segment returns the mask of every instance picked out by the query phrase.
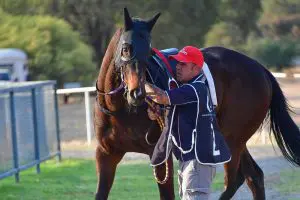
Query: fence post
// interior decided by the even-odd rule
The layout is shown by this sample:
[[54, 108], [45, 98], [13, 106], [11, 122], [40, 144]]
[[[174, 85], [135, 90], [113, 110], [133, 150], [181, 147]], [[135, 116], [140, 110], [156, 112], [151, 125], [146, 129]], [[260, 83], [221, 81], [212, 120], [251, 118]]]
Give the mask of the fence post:
[[17, 138], [16, 121], [15, 104], [14, 97], [14, 93], [12, 90], [10, 93], [10, 103], [11, 119], [11, 123], [12, 141], [13, 152], [14, 166], [15, 170], [17, 170], [15, 174], [15, 178], [16, 182], [19, 182], [19, 164], [18, 155]]
[[60, 134], [59, 117], [59, 109], [58, 105], [57, 92], [57, 87], [55, 83], [54, 85], [54, 95], [55, 109], [56, 123], [56, 127], [57, 143], [58, 159], [60, 162], [62, 158], [61, 156], [61, 152], [60, 139]]
[[37, 163], [36, 166], [36, 170], [39, 175], [40, 171], [40, 157], [39, 140], [38, 134], [37, 119], [37, 113], [36, 96], [36, 90], [34, 87], [31, 92], [32, 99], [32, 103], [33, 119], [34, 138], [34, 143], [35, 155], [35, 159]]
[[87, 137], [88, 145], [92, 144], [91, 143], [91, 125], [90, 110], [90, 103], [89, 92], [87, 91], [84, 92], [85, 99], [85, 103], [86, 117], [86, 121]]

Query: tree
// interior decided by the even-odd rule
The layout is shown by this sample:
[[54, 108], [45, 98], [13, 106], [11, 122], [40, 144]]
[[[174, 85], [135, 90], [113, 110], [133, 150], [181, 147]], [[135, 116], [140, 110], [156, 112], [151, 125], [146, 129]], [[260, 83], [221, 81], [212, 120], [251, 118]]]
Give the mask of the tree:
[[274, 39], [280, 39], [281, 37], [289, 35], [295, 39], [299, 38], [300, 18], [300, 2], [296, 0], [266, 0], [262, 2], [264, 11], [259, 22], [260, 27], [266, 37], [270, 37]]
[[157, 48], [164, 48], [175, 47], [180, 48], [186, 45], [195, 45], [201, 47], [204, 43], [204, 37], [216, 20], [218, 13], [219, 0], [165, 0], [163, 1], [155, 0], [83, 0], [79, 1], [75, 0], [23, 0], [22, 2], [17, 0], [1, 0], [10, 3], [4, 6], [6, 10], [14, 14], [34, 14], [53, 15], [57, 17], [62, 18], [72, 25], [73, 29], [77, 30], [85, 42], [93, 47], [95, 53], [93, 59], [100, 63], [105, 52], [107, 46], [116, 28], [123, 25], [123, 7], [128, 7], [132, 16], [138, 16], [144, 18], [149, 18], [161, 11], [162, 15], [155, 26], [152, 35], [152, 45]]
[[238, 27], [233, 24], [222, 22], [221, 23], [215, 24], [210, 30], [206, 36], [206, 41], [205, 46], [213, 46], [217, 45], [218, 46], [222, 46], [233, 49], [238, 50], [242, 49], [243, 39], [242, 33]]
[[242, 38], [245, 44], [248, 34], [252, 32], [252, 31], [257, 32], [258, 32], [257, 25], [257, 20], [259, 19], [262, 8], [261, 5], [261, 0], [242, 0], [244, 1], [238, 0], [221, 0], [221, 4], [219, 8], [219, 20], [222, 22], [229, 23], [233, 25], [238, 28], [241, 33]]
[[48, 11], [50, 3], [51, 0], [0, 0], [0, 7], [7, 13], [14, 15], [29, 15], [44, 14]]
[[154, 0], [140, 1], [142, 0], [132, 0], [129, 9], [131, 13], [136, 13], [133, 15], [142, 17], [149, 18], [157, 12], [161, 12], [161, 16], [155, 25], [152, 32], [152, 46], [160, 49], [174, 47], [180, 48], [187, 45], [193, 45], [201, 47], [204, 43], [204, 37], [212, 25], [216, 21], [218, 5], [219, 0], [166, 0], [162, 1]]
[[155, 26], [152, 35], [153, 36], [152, 43], [155, 48], [181, 47], [187, 44], [201, 46], [204, 42], [204, 36], [216, 19], [218, 0], [192, 0], [188, 1], [182, 0], [166, 0], [162, 1], [154, 0], [113, 0], [108, 0], [104, 1], [98, 0], [84, 0], [80, 1], [72, 0], [61, 0], [60, 9], [58, 16], [65, 19], [72, 25], [74, 29], [79, 31], [86, 42], [92, 46], [95, 52], [95, 59], [100, 63], [113, 33], [117, 27], [123, 26], [123, 7], [128, 7], [132, 16], [136, 16], [148, 19], [160, 11], [162, 15]]
[[92, 62], [92, 52], [90, 48], [80, 40], [80, 37], [78, 33], [73, 31], [70, 25], [59, 19], [51, 17], [37, 16], [13, 16], [2, 14], [0, 20], [0, 46], [4, 48], [19, 48], [25, 50], [29, 57], [29, 69], [31, 77], [35, 80], [52, 79], [57, 80], [60, 86], [67, 81], [80, 81], [83, 85], [92, 83], [93, 79], [91, 79], [94, 71], [94, 65]]
[[291, 67], [291, 62], [295, 56], [299, 53], [300, 42], [296, 43], [292, 40], [288, 38], [283, 38], [280, 40], [275, 41], [271, 39], [267, 38], [261, 38], [263, 39], [253, 40], [249, 40], [249, 44], [247, 45], [249, 54], [257, 59], [263, 64], [268, 67], [275, 67], [277, 71], [281, 71], [284, 68]]
[[50, 13], [62, 18], [72, 25], [73, 28], [80, 33], [83, 40], [88, 44], [92, 46], [95, 53], [94, 55], [94, 59], [98, 64], [96, 65], [100, 66], [101, 61], [105, 53], [108, 44], [116, 28], [115, 25], [115, 21], [116, 12], [122, 12], [120, 1], [106, 0], [107, 1], [95, 0], [83, 0], [79, 1], [75, 0], [65, 0], [59, 1], [55, 0], [51, 0], [51, 4], [53, 9]]

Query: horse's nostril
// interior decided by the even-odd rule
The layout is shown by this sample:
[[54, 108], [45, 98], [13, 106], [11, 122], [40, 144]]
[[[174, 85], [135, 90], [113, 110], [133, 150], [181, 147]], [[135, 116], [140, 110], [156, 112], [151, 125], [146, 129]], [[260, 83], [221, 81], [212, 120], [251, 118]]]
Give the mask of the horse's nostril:
[[140, 94], [139, 89], [136, 89], [134, 92], [134, 98], [137, 99], [138, 99], [138, 98]]
[[138, 95], [137, 91], [135, 90], [131, 90], [130, 93], [129, 93], [131, 98], [136, 99], [137, 99]]
[[130, 94], [131, 98], [136, 99], [140, 99], [138, 98], [142, 97], [142, 90], [140, 88], [136, 88], [138, 89], [131, 90], [129, 94]]
[[136, 90], [131, 90], [129, 93], [130, 97], [133, 98], [134, 98], [134, 94], [135, 92], [134, 91]]

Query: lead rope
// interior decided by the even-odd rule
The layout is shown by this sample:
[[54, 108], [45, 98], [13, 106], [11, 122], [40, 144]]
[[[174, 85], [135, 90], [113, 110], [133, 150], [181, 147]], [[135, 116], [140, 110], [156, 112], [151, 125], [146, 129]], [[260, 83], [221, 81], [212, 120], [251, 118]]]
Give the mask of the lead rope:
[[[168, 180], [169, 176], [169, 170], [168, 163], [166, 160], [165, 164], [166, 168], [166, 172], [165, 177], [163, 180], [159, 180], [159, 179], [156, 172], [156, 167], [153, 167], [153, 174], [155, 179], [157, 183], [161, 184], [165, 184]], [[161, 116], [157, 113], [154, 114], [157, 116], [157, 119], [156, 119], [160, 127], [161, 131], [163, 130], [164, 125], [164, 121]], [[153, 101], [150, 101], [146, 98], [145, 100], [147, 104], [151, 107], [151, 109], [155, 110], [155, 105]]]
[[168, 162], [166, 160], [165, 164], [166, 168], [166, 172], [165, 177], [162, 181], [158, 179], [160, 178], [157, 177], [156, 168], [157, 167], [153, 167], [153, 171], [154, 177], [157, 183], [161, 184], [165, 184], [168, 180], [169, 176], [168, 166]]
[[[161, 131], [163, 130], [164, 124], [162, 117], [157, 113], [155, 112], [156, 117], [157, 115], [157, 119], [156, 119], [160, 127]], [[146, 98], [145, 100], [147, 104], [151, 107], [152, 110], [155, 110], [155, 104], [154, 102], [149, 100], [149, 99]]]

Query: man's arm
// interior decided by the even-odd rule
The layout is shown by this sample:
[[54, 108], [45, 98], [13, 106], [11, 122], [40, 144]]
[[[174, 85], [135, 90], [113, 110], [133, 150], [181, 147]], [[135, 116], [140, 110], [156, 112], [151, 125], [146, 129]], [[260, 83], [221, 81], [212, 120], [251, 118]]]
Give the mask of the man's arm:
[[152, 99], [155, 102], [159, 104], [168, 105], [170, 105], [170, 101], [168, 96], [167, 93], [163, 90], [151, 84], [147, 83], [145, 85], [145, 89], [148, 97]]

